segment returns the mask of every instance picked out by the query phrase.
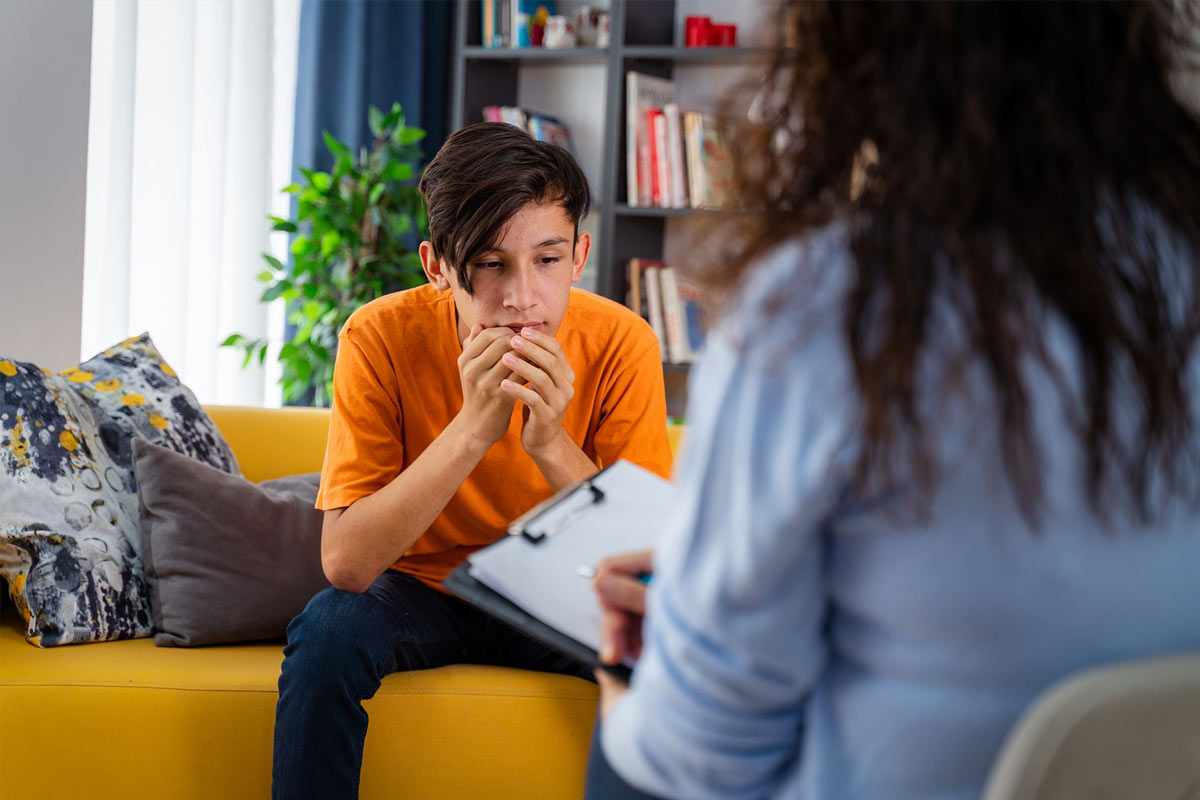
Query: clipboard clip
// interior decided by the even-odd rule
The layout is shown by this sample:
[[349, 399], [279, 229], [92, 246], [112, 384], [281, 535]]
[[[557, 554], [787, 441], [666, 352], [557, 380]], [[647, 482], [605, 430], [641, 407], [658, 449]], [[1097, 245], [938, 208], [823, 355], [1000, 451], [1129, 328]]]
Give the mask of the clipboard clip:
[[[600, 504], [605, 498], [605, 492], [595, 484], [593, 476], [574, 487], [568, 495], [542, 509], [537, 510], [536, 514], [526, 520], [518, 533], [533, 544], [539, 544], [545, 539], [553, 536], [574, 520], [595, 506]], [[534, 523], [540, 518], [559, 508], [569, 498], [578, 493], [582, 489], [586, 489], [585, 502], [579, 504], [569, 510], [547, 528], [541, 531], [533, 531]]]

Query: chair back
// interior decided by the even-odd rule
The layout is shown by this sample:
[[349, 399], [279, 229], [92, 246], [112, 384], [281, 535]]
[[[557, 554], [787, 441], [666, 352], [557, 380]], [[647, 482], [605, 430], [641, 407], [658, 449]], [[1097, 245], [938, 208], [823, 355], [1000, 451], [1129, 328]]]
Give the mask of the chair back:
[[994, 765], [982, 800], [1200, 800], [1200, 653], [1100, 667], [1066, 678], [1042, 694], [1028, 709], [1011, 732]]

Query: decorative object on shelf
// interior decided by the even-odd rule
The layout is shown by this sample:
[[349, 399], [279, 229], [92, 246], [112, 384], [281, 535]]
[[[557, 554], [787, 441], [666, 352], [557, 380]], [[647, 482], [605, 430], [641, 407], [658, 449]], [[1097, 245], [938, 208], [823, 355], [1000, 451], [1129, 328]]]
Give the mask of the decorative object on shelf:
[[577, 10], [574, 16], [574, 30], [577, 45], [581, 47], [596, 47], [607, 46], [607, 39], [603, 45], [599, 44], [600, 25], [600, 19], [602, 15], [606, 16], [606, 10], [594, 6], [584, 5]]
[[695, 15], [685, 17], [685, 47], [705, 47], [709, 45], [711, 17]]
[[562, 49], [576, 46], [576, 40], [570, 24], [565, 16], [555, 15], [547, 19], [543, 45], [546, 49]]
[[712, 24], [710, 27], [709, 46], [718, 47], [735, 47], [737, 42], [737, 27], [733, 24]]
[[735, 47], [737, 39], [737, 28], [736, 24], [720, 23], [714, 23], [710, 17], [697, 15], [685, 17], [684, 34], [685, 46], [690, 48], [705, 47]]
[[[298, 199], [296, 219], [272, 218], [275, 230], [297, 234], [291, 244], [292, 262], [288, 267], [267, 253], [263, 257], [271, 267], [258, 275], [267, 286], [260, 300], [266, 303], [281, 298], [289, 302], [289, 320], [297, 329], [277, 355], [284, 368], [281, 380], [284, 403], [296, 402], [312, 388], [314, 405], [329, 405], [338, 332], [354, 309], [381, 295], [427, 282], [415, 246], [427, 234], [427, 211], [416, 187], [417, 163], [422, 155], [417, 143], [426, 135], [422, 129], [407, 126], [399, 103], [386, 114], [373, 107], [369, 111], [369, 127], [375, 138], [371, 151], [363, 148], [357, 156], [327, 131], [324, 139], [335, 164], [330, 172], [301, 169], [304, 181], [282, 189]], [[246, 364], [254, 357], [265, 362], [268, 340], [232, 333], [222, 344], [244, 350]]]
[[605, 11], [597, 15], [596, 26], [597, 30], [595, 46], [599, 48], [607, 48], [610, 44], [611, 15]]

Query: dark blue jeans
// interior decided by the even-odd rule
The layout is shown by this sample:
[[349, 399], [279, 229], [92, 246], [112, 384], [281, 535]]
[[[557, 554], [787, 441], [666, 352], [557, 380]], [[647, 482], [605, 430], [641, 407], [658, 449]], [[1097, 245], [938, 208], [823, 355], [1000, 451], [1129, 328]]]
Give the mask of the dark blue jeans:
[[613, 768], [609, 763], [603, 752], [600, 741], [600, 724], [598, 720], [593, 732], [585, 788], [585, 800], [659, 800], [656, 796], [646, 793], [627, 783]]
[[273, 798], [318, 798], [322, 800], [357, 797], [368, 716], [361, 703], [375, 694], [384, 676], [392, 672], [432, 668], [456, 662], [509, 666], [593, 678], [588, 668], [537, 643], [460, 600], [431, 589], [413, 577], [388, 570], [362, 595], [328, 588], [317, 594], [290, 624], [281, 673], [275, 723], [272, 794]]

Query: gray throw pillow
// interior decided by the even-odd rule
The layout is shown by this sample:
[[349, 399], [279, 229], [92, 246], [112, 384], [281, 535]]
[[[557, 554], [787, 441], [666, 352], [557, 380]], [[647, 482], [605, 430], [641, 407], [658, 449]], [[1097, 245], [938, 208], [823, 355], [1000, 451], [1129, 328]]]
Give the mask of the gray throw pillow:
[[315, 593], [328, 585], [320, 564], [320, 540], [323, 512], [313, 508], [320, 474], [296, 476], [256, 484], [142, 440], [133, 440], [134, 469], [141, 503], [141, 545], [157, 646], [186, 646], [246, 641], [284, 636], [287, 625]]

